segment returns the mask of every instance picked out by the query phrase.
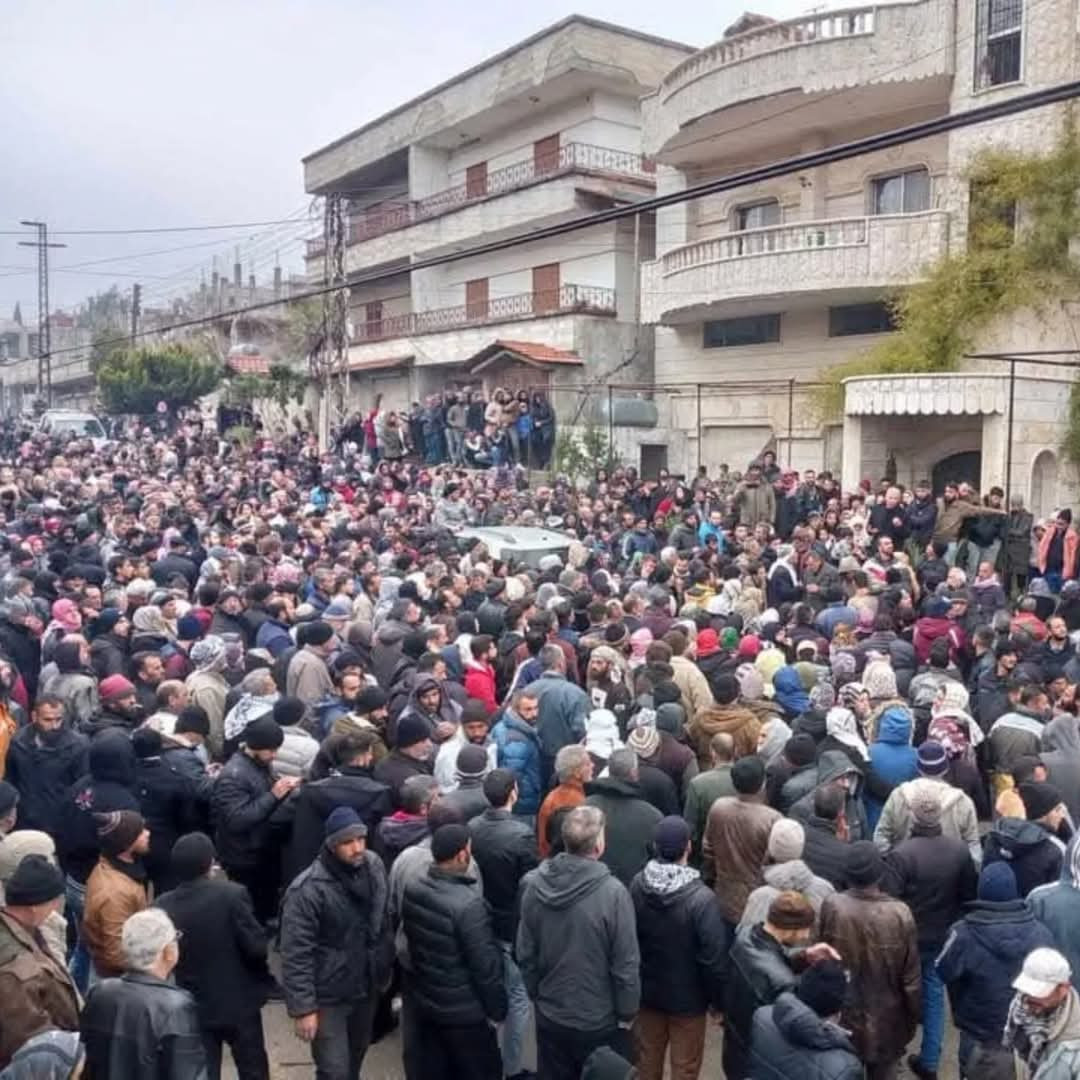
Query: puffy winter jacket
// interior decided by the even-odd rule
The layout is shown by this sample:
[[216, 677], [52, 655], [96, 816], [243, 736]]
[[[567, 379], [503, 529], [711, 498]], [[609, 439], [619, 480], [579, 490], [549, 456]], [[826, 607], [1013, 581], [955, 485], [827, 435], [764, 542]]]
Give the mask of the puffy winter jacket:
[[1060, 947], [1049, 929], [1043, 924], [1025, 901], [1018, 899], [1004, 902], [976, 901], [970, 904], [964, 917], [953, 925], [937, 959], [938, 972], [948, 991], [956, 1025], [964, 1033], [981, 1042], [995, 1042], [1000, 1039], [1014, 991], [1011, 986], [1029, 952], [1040, 947]]
[[1054, 946], [1066, 956], [1070, 963], [1073, 985], [1080, 988], [1080, 832], [1069, 843], [1063, 863], [1059, 881], [1034, 889], [1029, 895], [1027, 901], [1035, 918], [1045, 925], [1053, 936]]
[[509, 707], [492, 730], [492, 739], [496, 746], [498, 766], [512, 771], [517, 779], [519, 796], [513, 811], [523, 815], [534, 815], [538, 812], [543, 794], [541, 774], [541, 744], [536, 728], [522, 719]]
[[[912, 718], [907, 709], [894, 707], [885, 711], [879, 719], [877, 740], [870, 745], [870, 773], [891, 789], [917, 776], [917, 750], [911, 745], [912, 731]], [[875, 829], [884, 805], [884, 799], [868, 794], [864, 798], [868, 826], [871, 832]]]
[[284, 726], [282, 729], [284, 740], [275, 759], [275, 771], [279, 776], [306, 777], [319, 750], [319, 743], [309, 734], [298, 726]]
[[69, 789], [86, 771], [88, 739], [82, 735], [61, 728], [55, 743], [43, 745], [37, 740], [37, 729], [31, 724], [18, 731], [11, 740], [6, 763], [6, 779], [18, 789], [20, 797], [18, 816], [19, 827], [44, 831], [55, 837], [61, 835], [63, 810]]
[[1025, 897], [1039, 886], [1053, 883], [1059, 879], [1065, 847], [1059, 839], [1037, 823], [1014, 818], [999, 818], [986, 838], [984, 864], [988, 865], [997, 861], [1006, 861], [1013, 870], [1020, 895]]
[[433, 864], [425, 874], [405, 887], [401, 911], [402, 924], [408, 943], [410, 963], [409, 986], [424, 1022], [458, 1026], [503, 1020], [508, 1010], [502, 958], [485, 901], [475, 893], [475, 880], [467, 875], [447, 873]]
[[631, 881], [630, 892], [636, 915], [637, 934], [641, 958], [642, 1005], [660, 1012], [681, 1016], [701, 1016], [711, 1006], [721, 1011], [723, 1005], [723, 990], [727, 969], [727, 933], [719, 903], [713, 891], [703, 883], [697, 871], [689, 867], [651, 860]]
[[324, 847], [312, 865], [291, 883], [282, 902], [281, 933], [282, 981], [289, 1016], [306, 1015], [325, 1005], [344, 1003], [367, 998], [387, 972], [390, 960], [387, 909], [388, 891], [385, 873], [379, 857], [368, 851], [359, 869], [353, 872], [328, 862], [336, 857]]
[[484, 896], [490, 907], [493, 927], [499, 940], [513, 942], [519, 885], [525, 874], [535, 868], [539, 859], [535, 832], [528, 824], [507, 811], [490, 807], [468, 822], [472, 840], [472, 854], [483, 875]]
[[754, 1015], [751, 1033], [751, 1058], [749, 1076], [756, 1080], [862, 1080], [863, 1068], [848, 1034], [844, 1029], [820, 1016], [791, 992], [783, 992], [773, 1004], [758, 1009]]

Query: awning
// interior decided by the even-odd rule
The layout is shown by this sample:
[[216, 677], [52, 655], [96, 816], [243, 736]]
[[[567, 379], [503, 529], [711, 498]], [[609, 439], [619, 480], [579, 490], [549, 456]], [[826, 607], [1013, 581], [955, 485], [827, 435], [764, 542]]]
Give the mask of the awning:
[[854, 416], [863, 415], [984, 415], [1006, 412], [1008, 379], [1005, 375], [974, 373], [938, 373], [931, 375], [911, 374], [876, 376], [855, 376], [844, 380], [845, 394], [845, 414]]
[[227, 358], [227, 364], [230, 370], [238, 374], [268, 375], [270, 368], [270, 359], [260, 354], [248, 354], [238, 353]]
[[576, 353], [540, 343], [508, 340], [497, 340], [465, 361], [463, 365], [465, 371], [471, 374], [480, 372], [501, 360], [521, 363], [537, 368], [545, 368], [564, 365], [581, 366], [584, 362]]

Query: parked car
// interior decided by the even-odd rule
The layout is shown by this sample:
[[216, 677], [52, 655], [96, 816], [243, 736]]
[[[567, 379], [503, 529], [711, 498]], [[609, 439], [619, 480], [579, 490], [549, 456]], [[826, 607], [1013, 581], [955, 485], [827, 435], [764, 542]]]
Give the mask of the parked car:
[[81, 439], [89, 439], [93, 442], [95, 449], [100, 449], [108, 440], [108, 434], [100, 419], [91, 413], [54, 409], [43, 412], [37, 424], [38, 430], [44, 433], [61, 436], [72, 434]]
[[570, 541], [567, 535], [537, 527], [495, 526], [489, 527], [463, 528], [455, 535], [463, 549], [468, 545], [463, 542], [476, 540], [483, 543], [492, 557], [514, 564], [537, 568], [542, 557], [552, 554], [559, 556], [565, 566]]

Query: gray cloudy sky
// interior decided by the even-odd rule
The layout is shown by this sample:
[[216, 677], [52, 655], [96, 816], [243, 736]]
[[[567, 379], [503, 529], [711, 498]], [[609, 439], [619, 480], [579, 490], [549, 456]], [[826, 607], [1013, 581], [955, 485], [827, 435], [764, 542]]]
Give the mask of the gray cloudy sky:
[[[260, 279], [269, 275], [278, 248], [285, 264], [301, 269], [298, 251], [308, 201], [303, 191], [300, 158], [306, 153], [574, 11], [701, 46], [716, 40], [748, 1], [581, 0], [573, 9], [553, 0], [518, 5], [499, 0], [409, 0], [399, 3], [330, 0], [8, 0], [2, 4], [5, 46], [0, 81], [4, 160], [0, 184], [0, 316], [8, 316], [17, 299], [27, 319], [36, 313], [35, 253], [4, 233], [24, 218], [47, 220], [53, 229], [118, 229], [296, 219], [296, 224], [245, 230], [117, 236], [56, 236], [70, 246], [52, 253], [52, 306], [73, 304], [99, 289], [141, 281], [146, 302], [175, 293], [184, 283], [194, 285], [215, 254], [231, 269], [233, 244], [240, 244], [242, 261], [254, 260]], [[809, 9], [809, 0], [753, 0], [753, 10], [783, 18]]]

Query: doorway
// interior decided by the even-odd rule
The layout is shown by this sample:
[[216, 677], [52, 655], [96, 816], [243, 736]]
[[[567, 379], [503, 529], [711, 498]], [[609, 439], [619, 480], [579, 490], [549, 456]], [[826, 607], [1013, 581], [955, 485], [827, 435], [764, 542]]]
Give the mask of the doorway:
[[640, 463], [639, 474], [643, 479], [652, 480], [657, 479], [661, 470], [668, 470], [667, 444], [640, 444]]
[[1037, 519], [1049, 517], [1058, 506], [1058, 465], [1056, 453], [1049, 450], [1043, 450], [1035, 457], [1032, 467], [1030, 503], [1029, 509]]
[[956, 483], [967, 482], [978, 492], [981, 479], [981, 451], [967, 451], [953, 454], [941, 460], [933, 467], [931, 479], [933, 493], [940, 495], [946, 483]]

